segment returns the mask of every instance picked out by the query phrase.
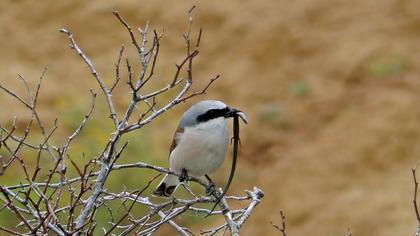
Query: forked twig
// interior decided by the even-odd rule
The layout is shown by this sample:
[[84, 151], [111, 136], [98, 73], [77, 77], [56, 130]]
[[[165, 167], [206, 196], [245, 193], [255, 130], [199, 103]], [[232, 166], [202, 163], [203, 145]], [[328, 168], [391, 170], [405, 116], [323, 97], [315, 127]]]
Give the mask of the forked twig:
[[275, 224], [272, 222], [269, 223], [273, 224], [271, 225], [280, 231], [282, 236], [287, 236], [286, 231], [286, 218], [282, 210], [280, 210], [281, 222], [281, 226], [279, 226]]

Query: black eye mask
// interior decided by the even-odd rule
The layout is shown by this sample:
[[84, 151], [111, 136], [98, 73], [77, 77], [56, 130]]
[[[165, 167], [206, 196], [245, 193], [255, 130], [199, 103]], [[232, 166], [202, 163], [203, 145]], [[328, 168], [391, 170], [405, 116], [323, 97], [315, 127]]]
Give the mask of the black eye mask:
[[222, 117], [228, 112], [229, 112], [229, 108], [225, 107], [227, 108], [219, 109], [212, 109], [203, 114], [200, 115], [196, 118], [198, 122], [204, 122], [215, 118]]

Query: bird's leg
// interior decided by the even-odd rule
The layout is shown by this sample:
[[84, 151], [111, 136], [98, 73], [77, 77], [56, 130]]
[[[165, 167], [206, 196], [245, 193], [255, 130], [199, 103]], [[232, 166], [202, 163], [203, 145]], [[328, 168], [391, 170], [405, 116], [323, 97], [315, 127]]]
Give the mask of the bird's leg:
[[188, 180], [188, 174], [186, 169], [184, 167], [181, 171], [181, 176], [179, 177], [179, 181], [181, 182], [185, 182], [183, 181]]
[[216, 188], [216, 185], [215, 184], [207, 174], [205, 175], [206, 179], [210, 182], [209, 183], [206, 188], [206, 193], [207, 195], [211, 195], [215, 192]]

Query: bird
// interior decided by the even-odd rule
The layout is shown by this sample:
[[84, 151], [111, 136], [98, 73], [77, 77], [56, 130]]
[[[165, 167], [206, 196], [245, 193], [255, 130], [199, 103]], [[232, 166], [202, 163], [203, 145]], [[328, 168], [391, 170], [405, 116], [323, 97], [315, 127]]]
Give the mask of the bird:
[[163, 197], [170, 197], [174, 192], [181, 182], [185, 181], [189, 176], [200, 177], [205, 176], [209, 182], [209, 186], [215, 184], [211, 180], [208, 175], [218, 169], [224, 161], [228, 146], [229, 138], [227, 119], [238, 115], [247, 124], [246, 114], [239, 110], [228, 106], [223, 102], [215, 100], [203, 100], [191, 106], [182, 116], [173, 138], [169, 153], [169, 169], [180, 176], [166, 174], [153, 192], [153, 195]]

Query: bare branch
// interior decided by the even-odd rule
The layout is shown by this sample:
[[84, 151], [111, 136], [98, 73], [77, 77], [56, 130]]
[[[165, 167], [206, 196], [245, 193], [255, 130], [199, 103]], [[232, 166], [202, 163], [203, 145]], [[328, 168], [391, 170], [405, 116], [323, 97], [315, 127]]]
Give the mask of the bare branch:
[[412, 199], [413, 204], [413, 208], [414, 208], [418, 225], [420, 226], [420, 216], [417, 204], [417, 194], [418, 184], [416, 176], [416, 168], [413, 168], [412, 171], [414, 187], [413, 200]]
[[4, 227], [1, 227], [0, 225], [0, 230], [8, 233], [14, 235], [25, 236], [25, 234], [22, 234], [18, 232], [14, 231], [10, 229], [8, 229]]
[[137, 195], [130, 206], [126, 211], [126, 212], [117, 222], [117, 223], [112, 226], [105, 234], [105, 235], [109, 235], [116, 226], [120, 225], [121, 222], [129, 215], [135, 204], [137, 200], [146, 189], [150, 187], [151, 183], [158, 177], [160, 176], [158, 175], [156, 176], [150, 180], [148, 182], [145, 187], [138, 192]]
[[90, 117], [94, 109], [95, 105], [96, 97], [96, 93], [95, 93], [91, 90], [90, 89], [91, 99], [91, 104], [90, 108], [88, 112], [84, 117], [83, 120], [77, 129], [69, 136], [67, 141], [65, 145], [63, 147], [61, 153], [61, 155], [65, 155], [66, 151], [67, 151], [72, 141], [78, 135], [79, 135], [83, 128], [86, 124]]
[[120, 80], [120, 68], [121, 60], [124, 50], [124, 45], [122, 45], [120, 49], [119, 54], [117, 61], [115, 65], [115, 79], [114, 83], [109, 90], [109, 94], [112, 94], [113, 91], [119, 82]]
[[[169, 220], [168, 223], [181, 235], [185, 236], [189, 236], [189, 233], [186, 231], [187, 230], [181, 227], [172, 220]], [[160, 212], [159, 210], [158, 215], [163, 219], [167, 218], [167, 215], [161, 211]]]
[[10, 95], [15, 98], [23, 104], [28, 108], [30, 109], [32, 108], [31, 105], [26, 102], [20, 97], [16, 94], [10, 90], [6, 88], [0, 84], [0, 89], [1, 89]]
[[88, 67], [91, 73], [95, 79], [98, 83], [102, 91], [106, 98], [110, 113], [110, 117], [111, 117], [113, 121], [115, 126], [117, 126], [117, 117], [112, 98], [110, 91], [108, 90], [100, 77], [99, 73], [96, 70], [91, 61], [84, 53], [79, 47], [75, 41], [71, 32], [64, 28], [59, 30], [61, 32], [65, 34], [66, 34], [70, 41], [70, 47], [77, 52], [77, 53], [83, 60]]
[[[281, 222], [281, 226], [279, 226], [271, 222], [269, 223], [273, 224], [271, 225], [280, 231], [282, 236], [287, 236], [286, 231], [286, 220], [285, 215], [284, 215], [282, 210], [280, 210]], [[351, 232], [350, 235], [351, 236]], [[346, 235], [348, 235], [347, 233]]]
[[191, 98], [195, 96], [201, 95], [206, 93], [207, 90], [212, 84], [214, 82], [221, 77], [219, 76], [221, 75], [218, 75], [210, 79], [207, 85], [201, 90], [197, 92], [195, 92], [183, 98], [182, 101], [184, 101]]
[[136, 48], [139, 53], [141, 52], [140, 47], [137, 42], [131, 28], [125, 20], [120, 16], [118, 11], [114, 11], [113, 13], [118, 19], [126, 28], [129, 33], [130, 37], [131, 37], [132, 43]]

